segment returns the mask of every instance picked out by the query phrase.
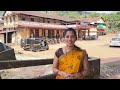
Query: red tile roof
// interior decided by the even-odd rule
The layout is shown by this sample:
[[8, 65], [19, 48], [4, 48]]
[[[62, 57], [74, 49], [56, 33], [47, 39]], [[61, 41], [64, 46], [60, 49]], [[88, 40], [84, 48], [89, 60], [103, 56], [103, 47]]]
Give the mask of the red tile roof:
[[57, 29], [55, 30], [59, 29], [57, 30], [62, 30], [66, 29], [66, 25], [61, 25], [49, 24], [39, 23], [31, 22], [19, 21], [18, 23], [18, 27], [26, 27], [37, 28], [50, 29]]
[[[10, 11], [16, 14], [23, 14], [35, 16], [40, 17], [50, 18], [53, 19], [60, 20], [68, 22], [75, 21], [88, 22], [93, 22], [97, 23], [97, 19], [98, 21], [100, 18], [104, 19], [102, 17], [86, 18], [78, 18], [80, 19], [69, 18], [61, 16], [54, 16], [42, 13], [39, 11]], [[104, 20], [102, 21], [106, 22]]]
[[[82, 22], [93, 22], [97, 23], [97, 21], [101, 18], [103, 17], [94, 17], [92, 18], [80, 18], [79, 20]], [[104, 20], [103, 19], [103, 21], [104, 21]]]
[[68, 18], [60, 16], [53, 16], [42, 13], [39, 11], [10, 11], [16, 14], [23, 14], [35, 16], [42, 17], [55, 19], [65, 21], [75, 21], [77, 19], [72, 18]]

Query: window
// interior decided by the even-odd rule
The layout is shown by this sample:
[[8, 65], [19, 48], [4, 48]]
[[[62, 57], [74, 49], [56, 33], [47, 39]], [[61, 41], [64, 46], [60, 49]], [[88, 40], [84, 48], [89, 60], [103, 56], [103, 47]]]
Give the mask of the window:
[[10, 15], [10, 24], [12, 21], [12, 17]]
[[48, 23], [50, 23], [50, 19], [46, 19], [48, 20]]
[[22, 18], [23, 21], [25, 21], [25, 18]]
[[112, 38], [113, 41], [120, 41], [120, 38]]
[[34, 18], [30, 18], [32, 19], [30, 20], [34, 22]]
[[16, 30], [15, 26], [14, 29], [15, 30]]
[[13, 15], [13, 20], [15, 23], [15, 15]]
[[6, 17], [6, 23], [8, 23], [8, 17]]

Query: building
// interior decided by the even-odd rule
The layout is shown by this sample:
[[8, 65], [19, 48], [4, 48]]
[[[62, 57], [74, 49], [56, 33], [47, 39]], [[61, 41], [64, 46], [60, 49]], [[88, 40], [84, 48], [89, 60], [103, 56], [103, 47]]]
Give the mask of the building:
[[[4, 26], [2, 30], [0, 31], [0, 35], [2, 39], [2, 42], [7, 43], [20, 44], [21, 38], [26, 38], [43, 37], [48, 37], [49, 39], [52, 38], [63, 37], [63, 31], [67, 28], [73, 28], [75, 29], [77, 33], [77, 37], [80, 38], [86, 37], [87, 34], [89, 36], [91, 32], [90, 29], [92, 28], [96, 28], [102, 25], [98, 25], [97, 27], [97, 23], [101, 23], [103, 21], [97, 20], [99, 21], [91, 21], [86, 18], [80, 19], [76, 19], [63, 17], [57, 16], [53, 16], [43, 13], [39, 11], [5, 11], [3, 15], [4, 21]], [[94, 24], [91, 23], [95, 22], [94, 23]]]
[[42, 36], [50, 38], [55, 38], [57, 36], [63, 37], [63, 30], [66, 29], [66, 22], [70, 22], [71, 20], [75, 20], [73, 19], [61, 17], [55, 17], [36, 11], [6, 11], [3, 16], [4, 16], [4, 26], [3, 31], [0, 32], [0, 33], [4, 35], [4, 43], [15, 43], [19, 44], [22, 37], [23, 38], [27, 38], [40, 37]]
[[[97, 31], [98, 35], [104, 35], [106, 31], [106, 26], [105, 22], [102, 17], [95, 17], [91, 18], [81, 18], [80, 20], [81, 22], [85, 22], [91, 26], [96, 26]], [[91, 32], [93, 32], [92, 30]]]
[[[4, 23], [3, 17], [0, 17], [0, 31], [4, 30], [3, 29]], [[4, 35], [2, 34], [0, 34], [0, 42], [4, 42]]]

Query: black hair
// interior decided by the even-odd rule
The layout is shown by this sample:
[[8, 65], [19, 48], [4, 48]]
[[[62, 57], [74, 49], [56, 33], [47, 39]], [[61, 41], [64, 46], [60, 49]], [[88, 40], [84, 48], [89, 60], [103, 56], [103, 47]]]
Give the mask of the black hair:
[[72, 31], [76, 38], [77, 40], [77, 35], [75, 29], [71, 28], [67, 28], [67, 30], [66, 28], [63, 34], [64, 38], [65, 36], [68, 31]]

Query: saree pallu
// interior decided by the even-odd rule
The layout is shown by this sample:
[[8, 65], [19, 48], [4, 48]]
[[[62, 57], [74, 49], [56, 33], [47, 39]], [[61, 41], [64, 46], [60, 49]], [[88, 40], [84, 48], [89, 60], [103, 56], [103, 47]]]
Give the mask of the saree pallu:
[[[84, 54], [85, 50], [78, 50], [74, 49], [70, 51], [66, 54], [61, 55], [59, 58], [59, 64], [58, 69], [61, 71], [70, 73], [74, 74], [80, 71], [82, 67], [82, 62], [84, 58], [85, 52]], [[60, 75], [58, 75], [57, 74], [56, 79], [64, 79], [64, 77]], [[79, 79], [83, 79], [83, 77], [81, 78], [77, 78]]]

